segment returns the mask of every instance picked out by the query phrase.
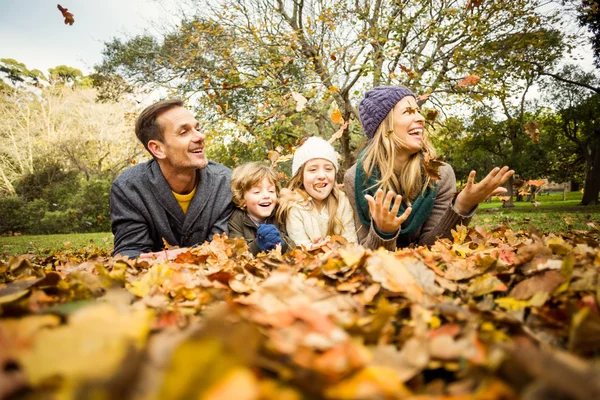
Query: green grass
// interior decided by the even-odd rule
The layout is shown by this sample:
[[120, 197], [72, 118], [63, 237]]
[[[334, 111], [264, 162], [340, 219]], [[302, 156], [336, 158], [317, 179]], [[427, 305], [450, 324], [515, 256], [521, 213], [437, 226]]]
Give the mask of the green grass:
[[0, 258], [21, 254], [34, 254], [40, 256], [46, 255], [54, 251], [59, 251], [71, 249], [78, 249], [91, 245], [104, 249], [111, 249], [113, 246], [113, 235], [109, 232], [103, 232], [99, 233], [89, 233], [41, 235], [8, 236], [0, 237]]
[[472, 227], [478, 225], [488, 229], [493, 229], [502, 225], [507, 225], [510, 229], [517, 230], [535, 228], [546, 233], [551, 232], [564, 233], [570, 231], [591, 231], [600, 229], [600, 205], [594, 206], [579, 206], [582, 196], [581, 192], [568, 192], [565, 201], [562, 200], [562, 192], [548, 195], [537, 196], [536, 201], [540, 203], [536, 208], [529, 202], [515, 202], [513, 208], [502, 208], [502, 202], [496, 199], [489, 203], [480, 204], [478, 212], [473, 218], [471, 223]]

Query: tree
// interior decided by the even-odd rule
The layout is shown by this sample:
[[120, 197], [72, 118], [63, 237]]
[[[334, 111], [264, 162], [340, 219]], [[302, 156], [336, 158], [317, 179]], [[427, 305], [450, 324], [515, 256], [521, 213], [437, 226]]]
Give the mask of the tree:
[[600, 3], [596, 0], [581, 0], [581, 3], [577, 9], [578, 11], [578, 19], [581, 26], [587, 27], [590, 33], [592, 34], [590, 39], [594, 53], [595, 59], [595, 64], [597, 68], [600, 68]]
[[[60, 165], [67, 170], [74, 170], [88, 180], [96, 178], [111, 179], [132, 162], [141, 161], [141, 155], [145, 153], [132, 132], [134, 105], [131, 101], [125, 101], [101, 104], [95, 102], [96, 90], [64, 86], [63, 83], [82, 81], [85, 77], [74, 74], [72, 82], [66, 77], [51, 80], [55, 83], [34, 91], [24, 86], [20, 86], [8, 91], [0, 92], [0, 137], [4, 145], [0, 149], [0, 193], [10, 195], [15, 193], [15, 183], [27, 175], [31, 175], [49, 165]], [[51, 75], [66, 71], [78, 71], [74, 69], [57, 67], [51, 70]], [[23, 64], [17, 64], [23, 67], [22, 71], [28, 71]]]
[[[338, 110], [343, 120], [359, 119], [355, 101], [367, 87], [385, 84], [403, 84], [430, 96], [428, 100], [438, 106], [451, 95], [467, 98], [481, 99], [500, 90], [498, 84], [509, 81], [516, 82], [532, 70], [531, 59], [545, 65], [554, 63], [564, 48], [563, 34], [547, 28], [558, 21], [556, 12], [539, 12], [543, 1], [477, 2], [450, 0], [381, 2], [359, 1], [301, 0], [292, 2], [259, 0], [238, 0], [222, 2], [193, 1], [189, 3], [198, 13], [160, 37], [140, 36], [124, 41], [116, 39], [105, 45], [103, 62], [97, 66], [97, 73], [108, 76], [121, 76], [129, 82], [149, 88], [164, 88], [195, 101], [200, 114], [229, 121], [265, 145], [265, 152], [281, 145], [295, 144], [308, 133], [329, 136], [340, 127], [331, 116]], [[360, 130], [356, 126], [343, 133], [340, 150], [346, 167], [354, 162], [349, 133]], [[296, 103], [291, 96], [292, 91], [302, 93], [309, 101], [302, 112], [296, 112]], [[470, 75], [471, 88], [460, 82]]]
[[[593, 94], [584, 88], [561, 81], [552, 80], [545, 85], [546, 100], [558, 110], [557, 114], [560, 116], [561, 132], [564, 137], [575, 145], [578, 160], [585, 164], [584, 171], [585, 178], [584, 189], [584, 196], [582, 200], [582, 205], [597, 204], [600, 190], [600, 94]], [[574, 66], [564, 66], [561, 74], [573, 81], [582, 82], [592, 85], [598, 85], [599, 79], [594, 74], [586, 73]]]

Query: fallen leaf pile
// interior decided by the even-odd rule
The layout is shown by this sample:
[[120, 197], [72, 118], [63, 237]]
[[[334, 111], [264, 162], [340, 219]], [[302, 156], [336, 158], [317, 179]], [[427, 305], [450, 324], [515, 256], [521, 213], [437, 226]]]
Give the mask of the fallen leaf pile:
[[0, 264], [0, 398], [32, 397], [171, 399], [499, 399], [600, 399], [600, 335], [599, 296], [600, 245], [598, 231], [543, 235], [499, 228], [491, 231], [458, 227], [451, 240], [440, 240], [431, 246], [396, 251], [368, 250], [337, 237], [312, 252], [299, 247], [284, 255], [277, 250], [253, 258], [243, 240], [218, 237], [167, 262], [131, 260], [96, 253], [56, 255], [47, 259], [12, 258]]

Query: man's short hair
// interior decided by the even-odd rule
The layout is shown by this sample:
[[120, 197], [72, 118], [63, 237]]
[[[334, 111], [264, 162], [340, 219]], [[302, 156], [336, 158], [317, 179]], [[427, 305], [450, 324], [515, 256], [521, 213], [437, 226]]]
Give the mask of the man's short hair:
[[148, 142], [151, 140], [155, 140], [164, 141], [163, 128], [157, 121], [158, 117], [163, 113], [175, 107], [184, 107], [183, 102], [179, 99], [171, 99], [167, 100], [163, 100], [149, 106], [142, 111], [136, 121], [135, 128], [136, 136], [148, 151]]
[[241, 208], [245, 207], [244, 194], [253, 187], [259, 185], [265, 177], [270, 183], [275, 186], [277, 197], [279, 194], [280, 186], [278, 173], [270, 167], [260, 162], [251, 162], [239, 166], [234, 169], [231, 178], [231, 184], [232, 200], [237, 207]]

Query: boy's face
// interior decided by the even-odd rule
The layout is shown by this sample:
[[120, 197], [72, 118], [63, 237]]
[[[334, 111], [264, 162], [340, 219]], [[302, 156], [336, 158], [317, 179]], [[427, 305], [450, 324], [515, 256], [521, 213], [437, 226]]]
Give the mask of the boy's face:
[[277, 203], [277, 196], [276, 187], [265, 177], [258, 185], [254, 186], [244, 193], [244, 198], [249, 215], [256, 221], [260, 223], [264, 222], [272, 213]]

